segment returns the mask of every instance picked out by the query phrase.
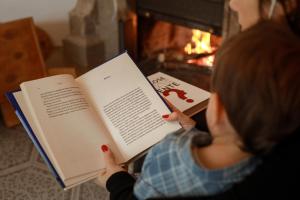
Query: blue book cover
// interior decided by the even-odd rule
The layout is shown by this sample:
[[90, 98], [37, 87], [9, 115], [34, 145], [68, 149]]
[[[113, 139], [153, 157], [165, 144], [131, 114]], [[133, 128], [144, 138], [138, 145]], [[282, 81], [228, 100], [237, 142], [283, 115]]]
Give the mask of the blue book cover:
[[65, 184], [64, 183], [58, 174], [55, 168], [51, 162], [43, 148], [37, 138], [24, 114], [21, 109], [14, 95], [15, 92], [19, 92], [17, 91], [13, 92], [8, 92], [5, 94], [8, 100], [13, 107], [18, 118], [26, 131], [28, 135], [32, 141], [35, 147], [38, 151], [42, 158], [46, 164], [50, 171], [53, 175], [62, 188], [65, 188]]

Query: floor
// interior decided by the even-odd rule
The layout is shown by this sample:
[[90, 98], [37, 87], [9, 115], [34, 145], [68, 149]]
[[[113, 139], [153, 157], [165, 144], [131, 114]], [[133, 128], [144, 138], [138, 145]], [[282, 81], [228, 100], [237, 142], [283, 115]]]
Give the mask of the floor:
[[47, 168], [43, 161], [34, 147], [22, 126], [17, 126], [13, 128], [5, 128], [0, 117], [0, 200], [77, 200], [104, 200], [108, 199], [108, 192], [103, 188], [90, 181], [69, 190], [65, 191], [60, 187]]

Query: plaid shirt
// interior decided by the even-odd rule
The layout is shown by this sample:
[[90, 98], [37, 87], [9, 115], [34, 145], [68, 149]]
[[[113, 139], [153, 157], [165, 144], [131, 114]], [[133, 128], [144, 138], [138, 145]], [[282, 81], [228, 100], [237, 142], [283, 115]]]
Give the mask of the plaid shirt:
[[198, 134], [208, 134], [193, 128], [191, 131], [183, 133], [178, 133], [169, 135], [151, 149], [148, 153], [143, 165], [142, 171], [134, 187], [134, 194], [139, 199], [144, 199], [152, 197], [192, 196], [199, 196], [212, 195], [229, 189], [233, 184], [242, 180], [247, 175], [253, 171], [260, 161], [258, 158], [253, 158], [245, 159], [232, 166], [221, 169], [209, 170], [202, 167], [197, 164], [192, 155], [191, 142], [193, 137]]

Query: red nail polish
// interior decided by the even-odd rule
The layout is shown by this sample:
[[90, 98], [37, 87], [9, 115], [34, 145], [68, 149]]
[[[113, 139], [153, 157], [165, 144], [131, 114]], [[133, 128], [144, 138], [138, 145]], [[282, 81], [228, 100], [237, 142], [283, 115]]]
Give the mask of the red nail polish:
[[170, 116], [168, 114], [166, 115], [161, 116], [164, 118], [168, 118]]
[[102, 151], [104, 152], [108, 151], [108, 146], [106, 145], [102, 145], [101, 148]]

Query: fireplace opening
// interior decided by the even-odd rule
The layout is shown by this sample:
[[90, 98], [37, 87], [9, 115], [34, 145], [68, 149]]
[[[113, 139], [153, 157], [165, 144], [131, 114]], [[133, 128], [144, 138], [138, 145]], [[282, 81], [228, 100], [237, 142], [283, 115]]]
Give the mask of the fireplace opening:
[[164, 69], [176, 70], [181, 69], [193, 71], [198, 70], [204, 71], [210, 74], [216, 51], [221, 44], [222, 38], [225, 0], [200, 0], [196, 1], [190, 0], [180, 0], [176, 1], [170, 0], [136, 0], [137, 29], [137, 60], [140, 65], [161, 70]]
[[212, 67], [215, 54], [222, 41], [222, 37], [209, 32], [204, 31], [163, 21], [148, 19], [143, 19], [142, 23], [139, 24], [140, 28], [139, 29], [139, 60], [143, 62], [150, 61], [148, 60], [156, 61], [159, 66], [163, 68], [194, 68], [192, 67], [201, 68], [207, 68]]

